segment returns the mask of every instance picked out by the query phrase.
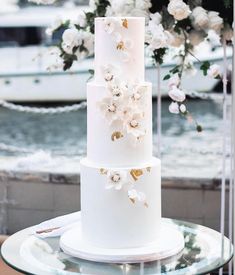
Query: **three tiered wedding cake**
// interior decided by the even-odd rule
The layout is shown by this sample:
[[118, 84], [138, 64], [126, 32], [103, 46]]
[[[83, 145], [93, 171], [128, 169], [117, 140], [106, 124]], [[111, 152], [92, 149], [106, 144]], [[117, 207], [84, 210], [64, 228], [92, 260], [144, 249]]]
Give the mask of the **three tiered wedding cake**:
[[144, 34], [145, 22], [143, 17], [129, 17], [122, 18], [109, 17], [95, 19], [95, 80], [87, 84], [87, 157], [81, 161], [81, 198], [82, 232], [84, 240], [94, 246], [105, 248], [129, 248], [142, 247], [156, 241], [161, 224], [161, 189], [160, 160], [152, 157], [152, 90], [151, 83], [145, 82], [144, 73]]

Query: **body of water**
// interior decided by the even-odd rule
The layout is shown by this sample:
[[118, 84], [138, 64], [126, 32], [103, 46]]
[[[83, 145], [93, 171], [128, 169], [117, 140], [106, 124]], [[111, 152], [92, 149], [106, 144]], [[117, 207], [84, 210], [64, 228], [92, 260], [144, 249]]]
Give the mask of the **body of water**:
[[[169, 101], [164, 100], [162, 104], [162, 171], [164, 176], [210, 177], [216, 177], [221, 173], [222, 155], [222, 135], [223, 131], [222, 110], [222, 100], [215, 101], [209, 100], [189, 100], [187, 106], [194, 117], [203, 127], [203, 132], [199, 133], [195, 130], [194, 124], [189, 122], [180, 116], [169, 113], [168, 109]], [[1, 157], [10, 156], [26, 155], [19, 151], [27, 149], [33, 153], [42, 150], [54, 157], [61, 157], [73, 158], [77, 159], [86, 154], [86, 110], [81, 110], [77, 112], [52, 115], [44, 115], [25, 113], [20, 113], [0, 108], [0, 144], [2, 143], [16, 147], [20, 149], [17, 153], [6, 151], [0, 151]], [[153, 129], [154, 155], [157, 155], [157, 105], [155, 101], [153, 104]]]

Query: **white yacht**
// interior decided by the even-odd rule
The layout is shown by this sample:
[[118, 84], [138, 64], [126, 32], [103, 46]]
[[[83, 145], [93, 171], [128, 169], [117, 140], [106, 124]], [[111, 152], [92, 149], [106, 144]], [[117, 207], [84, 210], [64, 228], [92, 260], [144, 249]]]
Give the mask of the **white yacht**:
[[[45, 34], [45, 29], [59, 16], [65, 19], [70, 19], [75, 20], [79, 11], [86, 9], [88, 8], [83, 6], [70, 8], [60, 7], [54, 7], [37, 6], [19, 9], [11, 13], [0, 14], [0, 99], [9, 101], [20, 102], [33, 102], [78, 101], [86, 98], [86, 84], [89, 77], [88, 70], [93, 68], [93, 59], [89, 58], [83, 61], [75, 63], [70, 70], [65, 72], [61, 69], [48, 70], [48, 68], [55, 63], [55, 56], [50, 54], [50, 47], [53, 43], [52, 38]], [[194, 77], [194, 81], [191, 76], [183, 78], [183, 84], [186, 90], [191, 91], [210, 91], [217, 84], [218, 80], [211, 79], [204, 77], [199, 70]], [[206, 45], [200, 45], [198, 52], [199, 57], [201, 61], [209, 59], [211, 61], [222, 65], [223, 57], [223, 52], [220, 47], [211, 52], [210, 47]], [[170, 53], [161, 67], [161, 90], [163, 94], [166, 94], [167, 88], [167, 81], [163, 81], [162, 79], [175, 64]], [[146, 79], [153, 83], [153, 94], [156, 95], [157, 72], [155, 67], [151, 65], [151, 61], [147, 61], [146, 66]], [[228, 57], [231, 61], [232, 55], [232, 50], [228, 48]], [[200, 63], [196, 61], [196, 67], [200, 67]], [[193, 57], [191, 61], [195, 61]]]

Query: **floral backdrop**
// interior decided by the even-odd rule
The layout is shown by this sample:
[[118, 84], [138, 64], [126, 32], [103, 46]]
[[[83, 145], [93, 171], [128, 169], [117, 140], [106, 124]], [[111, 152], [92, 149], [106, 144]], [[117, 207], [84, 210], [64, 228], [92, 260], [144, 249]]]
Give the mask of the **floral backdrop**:
[[[177, 62], [173, 68], [164, 76], [164, 80], [168, 81], [169, 91], [169, 96], [172, 101], [169, 106], [169, 111], [174, 114], [179, 114], [194, 122], [198, 132], [202, 131], [202, 128], [192, 116], [186, 106], [186, 98], [184, 88], [181, 84], [182, 75], [195, 69], [191, 60], [187, 57], [191, 56], [200, 63], [200, 68], [204, 75], [208, 75], [212, 78], [223, 78], [223, 73], [221, 68], [216, 64], [212, 64], [208, 61], [201, 62], [194, 53], [194, 47], [206, 40], [212, 43], [211, 38], [211, 33], [213, 33], [213, 37], [217, 36], [217, 41], [224, 45], [232, 42], [233, 33], [232, 24], [232, 4], [230, 0], [218, 1], [212, 3], [211, 1], [191, 0], [187, 1], [179, 0], [152, 1], [148, 0], [91, 0], [89, 3], [90, 10], [86, 12], [80, 12], [77, 17], [76, 21], [69, 20], [64, 21], [60, 18], [57, 18], [50, 28], [47, 29], [47, 35], [61, 34], [54, 54], [58, 55], [57, 62], [57, 66], [67, 70], [77, 61], [94, 54], [94, 21], [95, 17], [141, 16], [145, 17], [146, 27], [145, 39], [146, 49], [146, 55], [151, 57], [154, 65], [162, 64], [165, 56], [171, 48], [174, 48], [177, 58]], [[115, 33], [115, 20], [106, 19], [106, 27], [109, 33]], [[56, 4], [57, 0], [28, 0], [37, 4]], [[214, 10], [214, 6], [219, 7], [221, 14]], [[120, 39], [119, 35], [115, 34], [116, 40]], [[120, 43], [124, 43], [124, 41], [116, 41]], [[90, 70], [91, 75], [94, 72]]]

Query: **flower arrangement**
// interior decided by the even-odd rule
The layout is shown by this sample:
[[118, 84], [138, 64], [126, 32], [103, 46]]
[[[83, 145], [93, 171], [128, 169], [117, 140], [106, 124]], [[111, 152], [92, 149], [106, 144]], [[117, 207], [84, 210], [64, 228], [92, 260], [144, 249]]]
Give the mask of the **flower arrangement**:
[[[79, 14], [76, 22], [67, 21], [63, 22], [58, 20], [48, 31], [50, 33], [63, 29], [64, 31], [58, 46], [59, 50], [59, 55], [62, 59], [64, 71], [69, 69], [75, 61], [93, 55], [94, 31], [94, 21], [95, 17], [117, 16], [144, 16], [146, 19], [146, 34], [145, 38], [146, 52], [152, 59], [154, 64], [162, 64], [165, 56], [169, 49], [173, 48], [177, 50], [177, 56], [179, 61], [163, 79], [168, 82], [169, 90], [169, 95], [172, 100], [169, 106], [169, 111], [174, 114], [179, 114], [192, 120], [192, 116], [185, 106], [186, 96], [181, 81], [183, 74], [193, 70], [193, 63], [188, 61], [188, 56], [191, 55], [200, 62], [194, 54], [194, 47], [205, 40], [209, 40], [209, 33], [212, 31], [218, 35], [222, 41], [231, 42], [233, 35], [233, 30], [228, 22], [220, 16], [218, 12], [205, 9], [201, 0], [171, 0], [158, 3], [158, 12], [154, 11], [154, 3], [149, 0], [90, 0], [90, 11]], [[132, 46], [131, 41], [123, 41], [119, 35], [114, 35], [115, 22], [111, 20], [107, 19], [105, 23], [105, 29], [108, 33], [112, 34], [117, 43], [117, 48], [121, 57], [124, 62], [128, 62], [128, 51]], [[207, 61], [201, 62], [200, 69], [204, 74], [214, 78], [222, 78], [222, 72], [217, 64], [211, 64]], [[28, 0], [40, 4], [51, 4], [57, 0]], [[105, 79], [109, 80], [112, 75], [108, 68], [105, 74]], [[201, 132], [202, 128], [194, 119], [197, 131]], [[229, 5], [231, 0], [225, 0], [225, 5]], [[128, 22], [124, 21], [121, 24], [125, 27]]]

